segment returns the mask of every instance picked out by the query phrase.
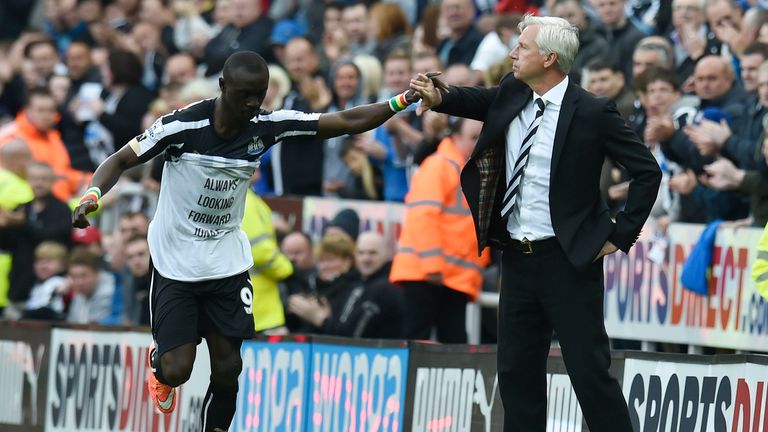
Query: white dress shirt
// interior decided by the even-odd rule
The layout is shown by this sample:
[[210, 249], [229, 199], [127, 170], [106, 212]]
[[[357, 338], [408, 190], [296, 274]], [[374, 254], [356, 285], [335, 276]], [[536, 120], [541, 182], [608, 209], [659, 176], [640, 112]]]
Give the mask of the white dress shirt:
[[513, 239], [520, 240], [527, 239], [531, 241], [555, 237], [551, 221], [549, 198], [551, 161], [555, 134], [563, 98], [569, 82], [568, 76], [542, 96], [534, 92], [528, 104], [512, 121], [507, 131], [506, 148], [506, 180], [505, 185], [509, 183], [525, 134], [535, 115], [535, 100], [540, 97], [545, 101], [545, 110], [530, 151], [528, 162], [524, 172], [513, 210], [507, 221], [507, 229]]

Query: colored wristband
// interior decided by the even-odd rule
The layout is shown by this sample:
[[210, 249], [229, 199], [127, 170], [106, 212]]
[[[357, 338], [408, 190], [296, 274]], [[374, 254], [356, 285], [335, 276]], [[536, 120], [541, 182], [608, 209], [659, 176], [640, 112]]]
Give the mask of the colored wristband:
[[94, 201], [98, 206], [99, 201], [97, 196], [96, 195], [92, 193], [88, 193], [83, 196], [80, 201], [79, 204], [83, 204], [85, 202], [89, 200]]
[[100, 188], [93, 186], [86, 190], [85, 194], [83, 195], [88, 195], [89, 193], [93, 193], [99, 200], [102, 196], [102, 193], [100, 189]]
[[397, 95], [389, 99], [389, 105], [391, 110], [396, 113], [402, 111], [410, 105], [405, 96], [405, 92]]
[[86, 201], [90, 200], [94, 201], [99, 206], [99, 201], [101, 197], [101, 190], [97, 187], [91, 187], [86, 191], [80, 201], [80, 205]]

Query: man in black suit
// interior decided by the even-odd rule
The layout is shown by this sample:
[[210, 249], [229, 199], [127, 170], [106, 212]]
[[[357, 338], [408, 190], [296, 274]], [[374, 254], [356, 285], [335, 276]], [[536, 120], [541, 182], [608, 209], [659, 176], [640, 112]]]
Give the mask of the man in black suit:
[[[632, 432], [626, 404], [617, 381], [609, 375], [610, 358], [609, 345], [603, 322], [603, 257], [620, 249], [626, 253], [635, 242], [656, 198], [662, 173], [652, 155], [622, 119], [612, 102], [593, 96], [566, 78], [579, 46], [577, 30], [561, 18], [526, 16], [520, 26], [519, 45], [509, 54], [514, 61], [513, 76], [506, 76], [497, 88], [450, 88], [447, 92], [435, 89], [443, 84], [421, 75], [411, 82], [411, 88], [421, 94], [423, 102], [420, 112], [430, 108], [449, 114], [486, 121], [475, 150], [462, 173], [462, 186], [474, 219], [480, 249], [490, 244], [503, 247], [501, 294], [499, 316], [498, 367], [500, 392], [505, 409], [504, 432], [546, 430], [546, 362], [553, 330], [557, 333], [568, 372], [589, 428], [594, 432]], [[624, 165], [632, 179], [626, 206], [612, 221], [607, 204], [600, 197], [599, 182], [602, 163], [606, 155]]]

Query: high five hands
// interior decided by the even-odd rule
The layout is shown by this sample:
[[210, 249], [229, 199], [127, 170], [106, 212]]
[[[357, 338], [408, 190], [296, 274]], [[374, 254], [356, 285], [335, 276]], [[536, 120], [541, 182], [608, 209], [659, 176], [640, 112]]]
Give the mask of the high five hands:
[[449, 92], [448, 85], [438, 78], [441, 72], [428, 72], [424, 74], [419, 73], [416, 78], [410, 81], [410, 91], [418, 93], [422, 100], [421, 104], [417, 109], [417, 115], [421, 115], [426, 111], [441, 104], [443, 95]]

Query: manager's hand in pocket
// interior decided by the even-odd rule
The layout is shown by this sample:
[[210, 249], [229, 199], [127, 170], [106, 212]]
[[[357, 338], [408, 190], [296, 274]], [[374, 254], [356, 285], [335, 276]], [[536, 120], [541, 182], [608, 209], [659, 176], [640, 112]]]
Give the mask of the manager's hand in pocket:
[[601, 258], [605, 256], [613, 253], [617, 251], [619, 249], [609, 241], [606, 241], [605, 243], [598, 254], [594, 259], [593, 262], [595, 262]]

